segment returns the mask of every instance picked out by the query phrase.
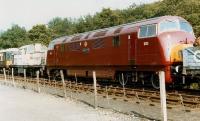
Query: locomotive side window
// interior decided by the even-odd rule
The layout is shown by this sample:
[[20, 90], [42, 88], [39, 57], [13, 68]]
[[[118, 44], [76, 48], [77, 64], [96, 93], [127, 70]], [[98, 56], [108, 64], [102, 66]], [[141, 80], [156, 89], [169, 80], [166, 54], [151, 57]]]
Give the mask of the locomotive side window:
[[157, 29], [156, 24], [152, 24], [150, 25], [145, 25], [140, 27], [139, 36], [139, 38], [143, 38], [152, 37], [156, 36], [157, 32]]
[[48, 45], [48, 50], [53, 50], [54, 48], [54, 46], [55, 42], [50, 42], [49, 47]]
[[70, 43], [68, 46], [70, 51], [79, 51], [80, 49], [80, 44], [76, 42], [77, 43]]
[[63, 52], [64, 52], [65, 49], [65, 45], [63, 44], [61, 44], [60, 51]]
[[153, 25], [149, 25], [147, 31], [148, 29], [147, 36], [150, 37], [151, 37], [156, 35], [156, 25], [155, 24]]
[[119, 36], [115, 36], [114, 35], [113, 40], [112, 42], [114, 47], [119, 47], [120, 45], [120, 37]]

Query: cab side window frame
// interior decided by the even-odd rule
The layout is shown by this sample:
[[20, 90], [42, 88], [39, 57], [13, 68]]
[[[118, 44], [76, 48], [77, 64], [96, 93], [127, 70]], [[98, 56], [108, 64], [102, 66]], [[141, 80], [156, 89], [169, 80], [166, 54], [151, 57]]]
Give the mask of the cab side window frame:
[[60, 50], [62, 53], [65, 52], [65, 45], [66, 44], [62, 43], [60, 45]]
[[112, 43], [113, 47], [119, 47], [121, 43], [120, 36], [119, 35], [117, 36], [113, 36]]
[[138, 37], [139, 39], [144, 38], [148, 38], [157, 36], [158, 32], [158, 28], [157, 24], [149, 24], [147, 25], [143, 25], [139, 27]]

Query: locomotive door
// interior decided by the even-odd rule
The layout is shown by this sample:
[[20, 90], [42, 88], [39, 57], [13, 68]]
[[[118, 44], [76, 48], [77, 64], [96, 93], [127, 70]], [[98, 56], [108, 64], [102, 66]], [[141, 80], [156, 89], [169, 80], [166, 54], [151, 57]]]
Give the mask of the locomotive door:
[[128, 34], [128, 39], [129, 51], [128, 49], [129, 53], [129, 64], [131, 65], [135, 65], [136, 59], [136, 47], [137, 37], [137, 33], [135, 33], [137, 32], [133, 33], [129, 35]]
[[49, 49], [47, 53], [48, 53], [47, 56], [47, 66], [55, 66], [55, 50], [53, 49]]
[[58, 58], [59, 49], [59, 45], [56, 45], [54, 51], [55, 49], [54, 54], [55, 61], [54, 59], [55, 66], [58, 66], [59, 62], [59, 56]]
[[[143, 37], [143, 35], [139, 35], [140, 33], [139, 31], [138, 38], [136, 48], [137, 52], [136, 50], [136, 63], [139, 65], [156, 65], [160, 63], [159, 51], [160, 48], [158, 39], [155, 35], [151, 36], [146, 36], [149, 34], [155, 33], [154, 32], [155, 30], [153, 28], [152, 30], [154, 30], [153, 33], [150, 28], [149, 26], [143, 26], [147, 28], [148, 28], [149, 31], [148, 31], [144, 31], [148, 33], [145, 34], [145, 32]], [[142, 31], [143, 33], [143, 30], [139, 30]]]

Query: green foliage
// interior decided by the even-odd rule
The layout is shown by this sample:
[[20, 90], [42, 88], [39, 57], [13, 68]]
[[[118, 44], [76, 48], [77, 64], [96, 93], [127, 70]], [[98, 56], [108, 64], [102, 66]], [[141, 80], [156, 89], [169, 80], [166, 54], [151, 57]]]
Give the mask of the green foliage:
[[20, 27], [17, 25], [13, 25], [11, 28], [4, 32], [0, 32], [0, 48], [18, 47], [25, 44], [39, 42], [47, 45], [52, 38], [84, 32], [93, 30], [117, 25], [125, 23], [137, 21], [143, 19], [151, 18], [160, 16], [169, 15], [175, 15], [180, 16], [184, 18], [190, 22], [193, 27], [196, 37], [200, 36], [200, 4], [199, 0], [163, 0], [150, 4], [143, 4], [138, 6], [134, 3], [126, 9], [122, 10], [112, 10], [109, 8], [103, 8], [102, 11], [97, 13], [93, 15], [89, 15], [83, 16], [77, 19], [65, 18], [56, 17], [49, 21], [48, 26], [43, 25], [39, 25], [33, 26], [33, 28], [27, 32], [24, 28]]
[[45, 45], [49, 45], [47, 44], [51, 41], [52, 37], [52, 33], [51, 30], [44, 25], [36, 25], [30, 30], [29, 30], [27, 34], [29, 38], [32, 43], [41, 43]]
[[116, 11], [112, 11], [112, 10], [108, 8], [106, 9], [104, 8], [100, 13], [96, 13], [96, 15], [94, 17], [94, 24], [96, 27], [94, 28], [104, 28], [117, 25], [122, 24], [123, 21], [120, 15], [120, 12]]
[[96, 25], [95, 25], [93, 16], [89, 15], [88, 15], [84, 17], [80, 17], [76, 22], [75, 25], [76, 29], [76, 33], [79, 33], [88, 31], [96, 29]]
[[22, 28], [17, 25], [14, 25], [10, 28], [12, 29], [9, 29], [5, 32], [1, 33], [0, 42], [0, 48], [5, 48], [18, 47], [23, 45], [29, 43], [29, 39], [27, 37], [25, 28]]
[[53, 31], [53, 38], [57, 37], [71, 34], [75, 33], [75, 29], [74, 24], [71, 19], [64, 18], [64, 19], [57, 17], [53, 19], [48, 23], [48, 27]]

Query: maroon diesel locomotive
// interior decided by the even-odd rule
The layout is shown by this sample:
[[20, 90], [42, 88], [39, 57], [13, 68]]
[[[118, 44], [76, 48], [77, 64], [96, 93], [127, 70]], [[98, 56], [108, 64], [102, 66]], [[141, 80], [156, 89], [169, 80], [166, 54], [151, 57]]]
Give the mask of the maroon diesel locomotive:
[[162, 70], [165, 71], [165, 79], [167, 84], [171, 84], [174, 80], [174, 72], [181, 73], [182, 57], [181, 52], [184, 48], [191, 47], [195, 40], [195, 37], [191, 25], [184, 19], [180, 17], [176, 16], [163, 16], [161, 17], [153, 18], [145, 20], [135, 22], [112, 27], [108, 28], [91, 31], [74, 35], [61, 37], [54, 40], [50, 42], [48, 49], [47, 56], [47, 66], [48, 72], [53, 73], [61, 69], [65, 72], [66, 76], [89, 77], [92, 77], [92, 71], [95, 70], [97, 78], [121, 80], [123, 78], [127, 80], [138, 82], [139, 81], [146, 81], [151, 82], [155, 88], [158, 75], [158, 71]]

